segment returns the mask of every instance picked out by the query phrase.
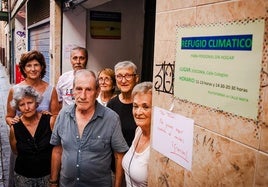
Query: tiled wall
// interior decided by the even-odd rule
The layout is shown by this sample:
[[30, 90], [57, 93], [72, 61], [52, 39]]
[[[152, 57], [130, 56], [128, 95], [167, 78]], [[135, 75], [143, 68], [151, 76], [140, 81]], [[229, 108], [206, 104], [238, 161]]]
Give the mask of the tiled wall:
[[152, 148], [149, 166], [149, 187], [182, 187], [227, 186], [242, 187], [246, 186], [253, 187], [268, 186], [268, 77], [268, 0], [157, 0], [154, 63], [154, 77], [159, 71], [159, 67], [155, 64], [168, 63], [175, 63], [176, 47], [176, 26], [191, 26], [205, 24], [231, 22], [239, 20], [265, 19], [265, 34], [263, 44], [262, 70], [260, 73], [261, 80], [258, 115], [258, 120], [252, 120], [215, 110], [192, 103], [174, 98], [172, 94], [157, 92], [153, 92], [153, 105], [166, 109], [170, 108], [171, 103], [175, 103], [174, 107], [172, 111], [190, 118], [194, 119], [195, 123], [194, 128], [194, 138], [193, 153], [192, 170], [188, 171]]

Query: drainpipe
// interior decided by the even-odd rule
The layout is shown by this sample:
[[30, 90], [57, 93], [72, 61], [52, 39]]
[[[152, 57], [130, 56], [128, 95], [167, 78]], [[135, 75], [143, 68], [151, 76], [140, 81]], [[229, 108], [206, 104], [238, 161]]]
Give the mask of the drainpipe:
[[9, 44], [9, 79], [12, 84], [13, 82], [13, 77], [15, 76], [11, 75], [15, 73], [14, 72], [12, 66], [12, 56], [11, 58], [12, 52], [11, 53], [12, 47], [12, 30], [11, 15], [11, 0], [8, 0], [8, 20], [9, 30], [8, 34]]

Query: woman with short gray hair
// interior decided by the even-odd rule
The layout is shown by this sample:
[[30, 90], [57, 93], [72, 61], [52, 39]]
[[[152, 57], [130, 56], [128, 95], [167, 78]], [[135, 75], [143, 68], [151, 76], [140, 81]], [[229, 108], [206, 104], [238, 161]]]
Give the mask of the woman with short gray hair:
[[124, 156], [122, 162], [122, 166], [124, 170], [125, 174], [126, 184], [127, 187], [148, 187], [148, 165], [150, 154], [150, 140], [151, 128], [152, 106], [152, 82], [143, 82], [138, 84], [134, 87], [132, 92], [133, 106], [132, 112], [137, 126], [134, 139], [131, 146], [128, 151]]
[[14, 92], [12, 101], [10, 103], [14, 110], [18, 110], [21, 114], [18, 122], [10, 126], [10, 142], [11, 148], [13, 153], [17, 155], [15, 163], [15, 167], [14, 182], [15, 186], [23, 187], [30, 186], [49, 186], [50, 168], [52, 147], [49, 143], [55, 118], [50, 115], [39, 112], [37, 110], [38, 105], [42, 102], [42, 97], [33, 87], [24, 85], [18, 85], [14, 87]]
[[12, 101], [10, 103], [11, 107], [16, 110], [19, 110], [19, 106], [18, 105], [20, 100], [24, 99], [23, 98], [28, 96], [29, 97], [35, 98], [36, 104], [38, 104], [39, 105], [42, 101], [43, 98], [33, 87], [29, 86], [23, 86], [15, 85], [14, 88], [14, 93]]

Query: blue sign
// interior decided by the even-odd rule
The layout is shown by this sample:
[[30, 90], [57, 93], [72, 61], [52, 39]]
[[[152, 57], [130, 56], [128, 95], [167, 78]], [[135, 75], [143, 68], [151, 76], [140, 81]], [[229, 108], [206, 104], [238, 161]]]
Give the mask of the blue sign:
[[182, 37], [181, 44], [181, 49], [184, 50], [230, 50], [247, 51], [251, 51], [252, 49], [252, 34], [248, 34], [250, 35], [232, 35], [216, 36], [186, 37]]

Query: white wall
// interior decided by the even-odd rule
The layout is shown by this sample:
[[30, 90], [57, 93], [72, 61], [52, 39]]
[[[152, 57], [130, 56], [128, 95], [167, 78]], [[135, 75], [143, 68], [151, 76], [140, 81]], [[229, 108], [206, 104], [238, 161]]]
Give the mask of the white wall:
[[15, 29], [14, 34], [15, 32], [14, 38], [15, 42], [13, 43], [15, 44], [14, 49], [15, 58], [14, 60], [16, 64], [18, 64], [20, 60], [21, 55], [25, 52], [26, 52], [26, 36], [25, 23], [25, 19], [20, 17], [16, 17], [15, 20]]
[[91, 38], [90, 34], [90, 30], [89, 26], [90, 24], [89, 13], [87, 23], [88, 27], [87, 38], [87, 48], [89, 51], [89, 59], [88, 68], [97, 71], [101, 70], [102, 68], [109, 67], [113, 69], [114, 66], [117, 62], [125, 60], [130, 60], [134, 62], [138, 67], [138, 72], [141, 72], [142, 55], [143, 47], [143, 39], [144, 17], [144, 0], [112, 0], [112, 1], [103, 5], [94, 8], [89, 10], [107, 11], [114, 12], [121, 12], [121, 39], [118, 40], [114, 39], [95, 39]]
[[62, 36], [62, 73], [73, 69], [72, 68], [70, 62], [70, 51], [73, 47], [77, 46], [86, 47], [86, 16], [87, 10], [79, 6], [74, 9], [75, 10], [71, 10], [64, 12], [63, 13], [63, 24], [62, 29], [63, 27]]

